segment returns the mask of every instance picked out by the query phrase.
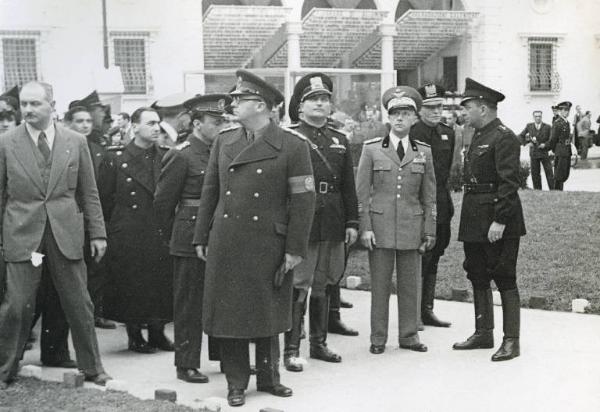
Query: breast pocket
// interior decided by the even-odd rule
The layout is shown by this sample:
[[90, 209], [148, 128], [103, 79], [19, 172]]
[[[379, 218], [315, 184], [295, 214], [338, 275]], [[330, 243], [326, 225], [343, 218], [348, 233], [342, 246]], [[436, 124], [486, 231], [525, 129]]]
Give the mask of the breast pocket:
[[373, 182], [374, 186], [380, 185], [384, 183], [388, 175], [390, 175], [392, 168], [391, 162], [381, 161], [376, 160], [373, 165]]
[[420, 174], [424, 174], [425, 172], [425, 164], [423, 163], [412, 163], [411, 166], [411, 173]]
[[71, 189], [76, 189], [77, 185], [78, 175], [78, 169], [77, 165], [70, 165], [68, 166], [67, 175], [67, 180], [68, 188]]

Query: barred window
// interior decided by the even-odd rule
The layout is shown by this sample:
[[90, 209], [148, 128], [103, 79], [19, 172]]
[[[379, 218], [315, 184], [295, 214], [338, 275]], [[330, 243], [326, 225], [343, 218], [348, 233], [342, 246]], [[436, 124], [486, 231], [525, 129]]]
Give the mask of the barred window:
[[145, 38], [113, 38], [114, 58], [114, 64], [120, 67], [122, 75], [125, 93], [130, 94], [147, 94], [147, 69], [146, 42]]
[[550, 92], [557, 91], [559, 87], [559, 79], [556, 70], [556, 52], [555, 47], [557, 42], [556, 38], [533, 37], [529, 39], [529, 90], [533, 92]]
[[4, 89], [7, 90], [11, 88], [15, 85], [21, 85], [30, 81], [38, 80], [36, 38], [3, 37], [2, 40], [2, 56], [4, 72]]

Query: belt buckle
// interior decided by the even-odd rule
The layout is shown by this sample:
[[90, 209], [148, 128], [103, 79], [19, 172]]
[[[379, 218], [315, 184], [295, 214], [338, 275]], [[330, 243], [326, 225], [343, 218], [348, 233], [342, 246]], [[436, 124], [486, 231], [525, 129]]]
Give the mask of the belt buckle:
[[326, 182], [321, 181], [320, 183], [319, 181], [319, 193], [322, 194], [326, 194], [328, 191], [328, 183]]

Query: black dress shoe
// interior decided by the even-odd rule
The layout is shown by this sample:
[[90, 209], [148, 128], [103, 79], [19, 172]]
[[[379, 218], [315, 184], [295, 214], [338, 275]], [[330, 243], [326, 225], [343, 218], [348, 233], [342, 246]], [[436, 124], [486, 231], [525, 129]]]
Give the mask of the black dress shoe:
[[325, 343], [320, 344], [310, 344], [310, 357], [316, 359], [322, 360], [327, 362], [338, 363], [342, 361], [341, 356], [330, 350]]
[[42, 362], [42, 366], [61, 368], [77, 369], [77, 363], [73, 360], [69, 359], [67, 360], [52, 362]]
[[116, 329], [117, 325], [113, 322], [101, 317], [96, 317], [95, 320], [95, 327], [103, 329]]
[[428, 349], [426, 345], [422, 343], [417, 343], [413, 344], [407, 344], [409, 345], [402, 344], [398, 345], [403, 349], [406, 349], [418, 352], [427, 352]]
[[244, 390], [242, 389], [230, 389], [227, 396], [228, 404], [233, 407], [245, 405], [245, 397]]
[[157, 349], [144, 341], [140, 342], [132, 341], [130, 341], [128, 345], [128, 349], [135, 352], [145, 354], [152, 354], [157, 352]]
[[98, 373], [100, 374], [92, 375], [86, 375], [84, 379], [85, 379], [85, 381], [96, 383], [94, 384], [101, 386], [105, 386], [107, 381], [114, 379], [106, 373]]
[[496, 353], [492, 356], [491, 360], [495, 362], [499, 361], [503, 361], [510, 360], [516, 357], [520, 356], [520, 347], [519, 338], [510, 338], [504, 337], [501, 346]]
[[282, 397], [289, 397], [293, 395], [293, 393], [292, 389], [281, 384], [276, 384], [272, 386], [263, 386], [257, 387], [257, 391], [266, 392], [270, 393], [275, 396]]
[[177, 378], [181, 380], [185, 381], [189, 383], [208, 383], [210, 379], [195, 368], [177, 368]]
[[377, 345], [371, 344], [369, 351], [373, 354], [380, 354], [384, 353], [385, 349], [385, 345]]

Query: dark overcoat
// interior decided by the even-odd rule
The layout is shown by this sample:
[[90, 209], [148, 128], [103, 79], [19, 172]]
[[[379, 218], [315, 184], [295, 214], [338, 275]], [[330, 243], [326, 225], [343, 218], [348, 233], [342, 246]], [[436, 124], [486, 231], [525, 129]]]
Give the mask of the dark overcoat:
[[155, 216], [153, 204], [155, 185], [160, 173], [162, 156], [168, 151], [165, 147], [152, 146], [150, 150], [141, 149], [131, 141], [128, 145], [109, 148], [99, 170], [98, 186], [104, 215], [107, 220], [108, 250], [106, 259], [108, 268], [108, 277], [104, 308], [106, 317], [118, 321], [144, 323], [156, 321], [171, 321], [173, 305], [172, 267], [167, 244], [163, 240]]
[[203, 187], [193, 243], [197, 245], [208, 245], [204, 295], [203, 322], [205, 332], [210, 336], [236, 338], [248, 338], [274, 336], [291, 328], [292, 275], [287, 274], [281, 287], [276, 289], [273, 284], [274, 274], [283, 261], [285, 253], [306, 257], [315, 199], [313, 178], [308, 144], [300, 135], [271, 123], [252, 144], [248, 142], [244, 128], [225, 130], [217, 138], [212, 151]]
[[503, 125], [500, 119], [495, 119], [480, 129], [476, 130], [470, 147], [465, 157], [464, 180], [467, 185], [471, 184], [484, 185], [490, 184], [493, 189], [485, 193], [475, 193], [465, 190], [461, 212], [458, 240], [465, 242], [488, 242], [488, 233], [490, 225], [495, 222], [506, 225], [503, 235], [505, 239], [521, 237], [526, 233], [522, 207], [518, 192], [521, 183], [520, 168], [520, 143], [513, 131]]

